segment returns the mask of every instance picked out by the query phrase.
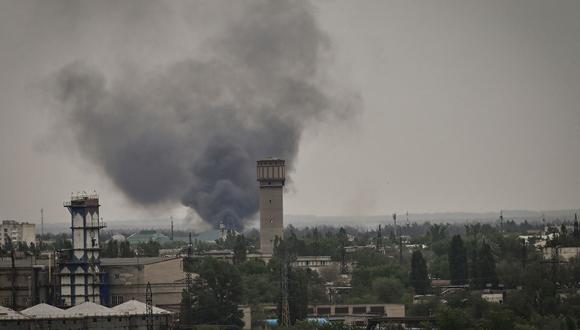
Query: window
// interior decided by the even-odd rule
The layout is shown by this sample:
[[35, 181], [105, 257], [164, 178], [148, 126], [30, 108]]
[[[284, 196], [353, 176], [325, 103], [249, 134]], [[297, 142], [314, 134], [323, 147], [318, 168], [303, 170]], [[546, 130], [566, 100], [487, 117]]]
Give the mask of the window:
[[385, 312], [384, 306], [371, 306], [370, 309], [370, 313], [377, 314], [384, 314]]
[[317, 314], [320, 315], [330, 315], [331, 313], [331, 308], [329, 307], [318, 307], [317, 310]]
[[353, 307], [353, 314], [365, 314], [366, 312], [366, 307]]
[[335, 307], [335, 314], [348, 314], [349, 312], [349, 308], [345, 306], [343, 307]]
[[115, 274], [114, 275], [114, 279], [119, 279], [120, 277], [121, 276], [117, 273]]

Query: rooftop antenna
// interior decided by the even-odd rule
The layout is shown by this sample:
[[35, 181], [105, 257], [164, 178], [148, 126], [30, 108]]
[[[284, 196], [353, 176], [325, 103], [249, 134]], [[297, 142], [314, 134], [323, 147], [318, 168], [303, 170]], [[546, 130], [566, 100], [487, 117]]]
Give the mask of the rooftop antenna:
[[40, 211], [41, 217], [41, 239], [40, 237], [41, 243], [43, 238], [44, 233], [44, 229], [43, 214], [43, 209], [42, 207]]

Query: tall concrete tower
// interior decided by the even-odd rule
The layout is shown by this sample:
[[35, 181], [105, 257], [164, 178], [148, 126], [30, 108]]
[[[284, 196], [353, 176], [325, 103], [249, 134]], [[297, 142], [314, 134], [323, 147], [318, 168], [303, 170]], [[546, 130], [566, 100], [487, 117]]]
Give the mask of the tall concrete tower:
[[71, 215], [72, 249], [61, 251], [59, 255], [60, 299], [58, 303], [67, 306], [74, 306], [89, 301], [102, 304], [101, 293], [103, 278], [100, 266], [100, 256], [99, 231], [106, 226], [99, 219], [99, 200], [97, 195], [90, 195], [82, 194], [71, 198], [70, 202], [65, 202], [64, 206], [68, 209]]
[[276, 237], [283, 238], [283, 189], [285, 182], [285, 161], [280, 159], [273, 159], [265, 159], [257, 161], [257, 179], [260, 185], [260, 245], [262, 254], [272, 254], [274, 241]]

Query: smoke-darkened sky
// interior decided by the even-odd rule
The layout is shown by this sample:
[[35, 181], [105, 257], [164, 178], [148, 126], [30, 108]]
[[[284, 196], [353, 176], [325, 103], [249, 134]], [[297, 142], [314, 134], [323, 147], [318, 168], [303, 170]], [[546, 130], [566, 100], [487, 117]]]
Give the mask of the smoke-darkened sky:
[[0, 217], [36, 221], [42, 207], [49, 222], [60, 222], [67, 217], [61, 204], [72, 192], [97, 190], [101, 196], [105, 220], [183, 216], [190, 206], [210, 223], [227, 218], [241, 223], [255, 212], [254, 158], [267, 154], [289, 158], [293, 171], [285, 202], [285, 213], [332, 215], [402, 212], [469, 211], [576, 208], [580, 203], [580, 4], [576, 1], [437, 1], [431, 2], [387, 1], [240, 2], [220, 1], [9, 1], [0, 1]]

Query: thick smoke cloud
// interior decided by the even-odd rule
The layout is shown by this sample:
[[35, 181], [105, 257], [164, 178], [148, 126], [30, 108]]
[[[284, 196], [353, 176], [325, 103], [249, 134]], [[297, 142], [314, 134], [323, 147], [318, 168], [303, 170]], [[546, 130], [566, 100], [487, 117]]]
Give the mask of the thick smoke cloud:
[[138, 70], [113, 79], [98, 69], [81, 61], [65, 66], [56, 76], [57, 96], [83, 155], [99, 166], [128, 197], [139, 204], [150, 205], [177, 200], [196, 211], [203, 220], [214, 225], [222, 223], [238, 228], [259, 209], [255, 167], [256, 159], [273, 156], [285, 159], [290, 170], [294, 165], [302, 133], [306, 126], [332, 116], [349, 114], [352, 107], [329, 82], [325, 70], [331, 52], [329, 39], [318, 27], [310, 4], [303, 1], [244, 1], [244, 8], [219, 35], [204, 43], [204, 54], [168, 64], [157, 70]]

